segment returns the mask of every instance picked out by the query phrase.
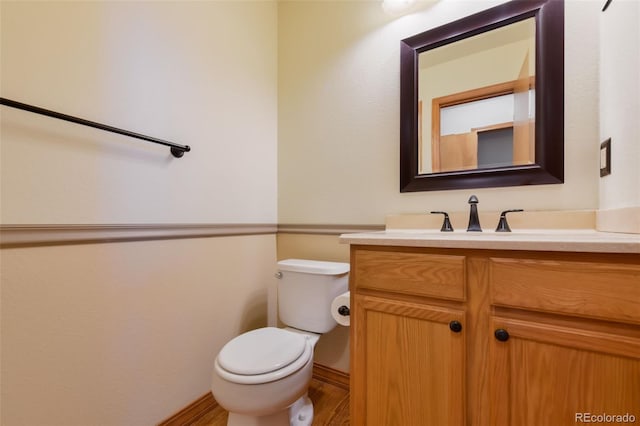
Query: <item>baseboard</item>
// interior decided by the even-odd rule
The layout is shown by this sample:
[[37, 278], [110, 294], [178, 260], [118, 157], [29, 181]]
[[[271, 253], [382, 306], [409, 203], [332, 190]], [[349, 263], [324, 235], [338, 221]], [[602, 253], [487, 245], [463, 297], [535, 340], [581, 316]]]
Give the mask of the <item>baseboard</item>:
[[[190, 424], [194, 422], [217, 407], [218, 405], [210, 391], [197, 400], [175, 414], [158, 424], [157, 426], [181, 426]], [[314, 363], [313, 370], [313, 377], [318, 380], [327, 383], [349, 390], [349, 374], [329, 367]]]
[[182, 426], [190, 424], [194, 422], [217, 407], [218, 405], [210, 391], [197, 400], [162, 422], [158, 423], [158, 426]]
[[327, 383], [340, 387], [349, 390], [350, 378], [349, 374], [314, 362], [313, 371], [313, 377], [318, 380]]

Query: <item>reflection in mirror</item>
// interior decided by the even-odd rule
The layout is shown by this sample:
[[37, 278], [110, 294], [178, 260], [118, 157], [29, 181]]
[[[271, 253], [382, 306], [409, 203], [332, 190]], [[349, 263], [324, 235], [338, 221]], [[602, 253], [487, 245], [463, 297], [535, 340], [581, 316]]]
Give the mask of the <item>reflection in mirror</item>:
[[562, 183], [564, 178], [564, 0], [513, 0], [492, 8], [402, 40], [400, 65], [400, 192]]
[[535, 21], [533, 17], [503, 27], [420, 53], [418, 57], [418, 118], [420, 125], [418, 167], [420, 174], [481, 168], [499, 167], [534, 163], [535, 69]]

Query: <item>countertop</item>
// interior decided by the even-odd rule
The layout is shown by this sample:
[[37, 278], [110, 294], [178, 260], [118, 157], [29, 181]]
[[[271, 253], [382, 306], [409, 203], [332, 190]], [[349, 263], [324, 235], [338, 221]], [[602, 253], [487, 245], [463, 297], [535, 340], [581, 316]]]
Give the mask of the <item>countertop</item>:
[[386, 231], [346, 234], [340, 235], [340, 242], [346, 244], [449, 248], [515, 250], [578, 252], [607, 253], [635, 253], [640, 254], [640, 234], [611, 233], [592, 230], [538, 230], [530, 229], [505, 233], [498, 233], [493, 231], [477, 232], [456, 231], [452, 232], [439, 232], [439, 230], [411, 229], [386, 230]]

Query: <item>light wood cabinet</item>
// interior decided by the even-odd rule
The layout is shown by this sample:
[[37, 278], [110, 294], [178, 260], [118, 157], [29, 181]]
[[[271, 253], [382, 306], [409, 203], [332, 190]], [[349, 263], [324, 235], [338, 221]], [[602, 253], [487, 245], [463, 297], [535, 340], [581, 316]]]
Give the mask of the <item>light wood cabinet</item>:
[[351, 249], [352, 320], [351, 325], [351, 422], [355, 425], [438, 425], [575, 425], [589, 416], [608, 415], [632, 415], [640, 423], [640, 256], [636, 254], [603, 254], [414, 248], [353, 245]]
[[369, 296], [356, 295], [355, 303], [359, 337], [356, 341], [354, 364], [364, 367], [356, 376], [359, 380], [355, 386], [364, 392], [356, 402], [358, 414], [351, 418], [354, 424], [375, 424], [388, 425], [461, 424], [464, 414], [465, 360], [465, 345], [462, 333], [451, 332], [449, 324], [453, 321], [464, 324], [464, 311]]
[[532, 319], [520, 320], [497, 316], [492, 318], [493, 327], [508, 332], [509, 338], [504, 342], [494, 341], [490, 350], [492, 405], [490, 425], [576, 425], [580, 416], [605, 414], [614, 415], [632, 414], [640, 422], [640, 338], [627, 336], [616, 331], [614, 326], [608, 332], [591, 330], [578, 325], [568, 327], [539, 322]]

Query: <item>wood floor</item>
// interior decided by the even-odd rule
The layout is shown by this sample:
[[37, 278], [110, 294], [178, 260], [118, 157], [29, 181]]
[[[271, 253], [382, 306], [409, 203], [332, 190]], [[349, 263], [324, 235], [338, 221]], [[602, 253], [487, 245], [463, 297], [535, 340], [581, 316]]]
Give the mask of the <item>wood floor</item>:
[[[314, 405], [314, 417], [313, 426], [340, 426], [349, 425], [349, 391], [344, 388], [313, 378], [309, 390], [309, 396]], [[194, 422], [189, 426], [225, 426], [226, 424], [228, 413], [217, 405], [216, 407]]]

